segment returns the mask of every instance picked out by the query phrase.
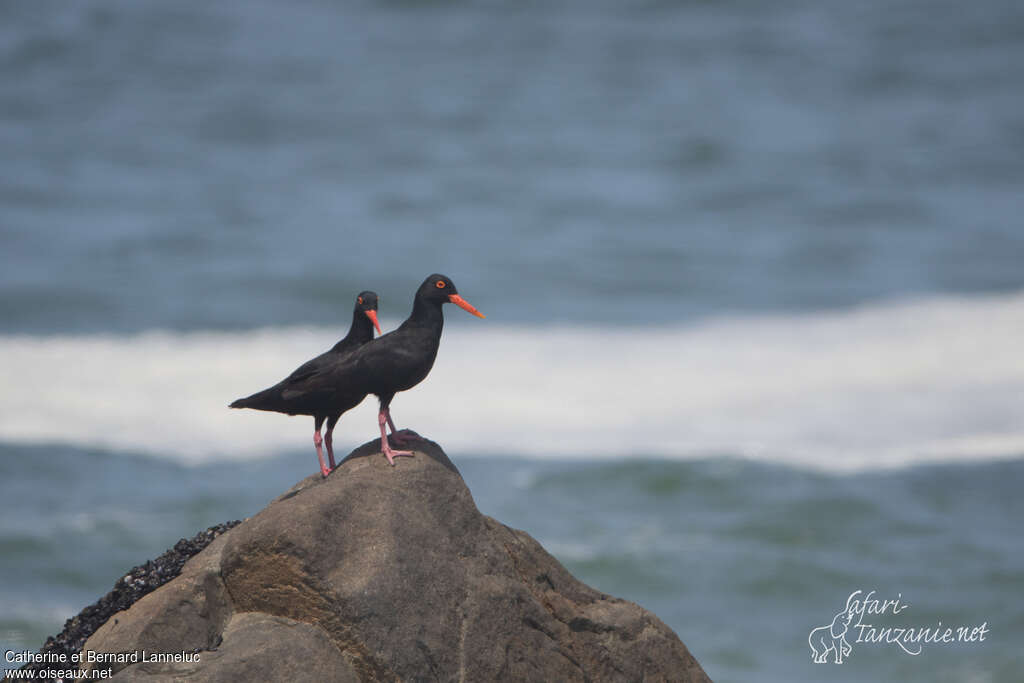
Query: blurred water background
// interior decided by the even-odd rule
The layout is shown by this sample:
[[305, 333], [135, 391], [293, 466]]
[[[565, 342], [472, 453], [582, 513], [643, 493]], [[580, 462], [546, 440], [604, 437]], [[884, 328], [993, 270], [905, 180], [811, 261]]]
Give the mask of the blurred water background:
[[[585, 582], [648, 607], [674, 627], [714, 680], [1020, 680], [1024, 554], [1018, 530], [1024, 472], [1024, 92], [1024, 5], [1012, 1], [712, 2], [155, 2], [0, 3], [0, 491], [0, 650], [34, 649], [129, 569], [206, 526], [250, 515], [316, 466], [308, 419], [226, 410], [228, 401], [271, 384], [344, 334], [357, 291], [377, 290], [385, 329], [407, 316], [416, 285], [431, 272], [447, 273], [487, 320], [452, 311], [432, 377], [393, 404], [396, 420], [438, 441], [456, 459], [482, 511], [532, 534]], [[812, 664], [806, 636], [834, 616], [857, 588], [909, 602], [902, 626], [989, 624], [985, 643], [933, 645], [914, 658], [891, 646], [858, 643], [844, 666]], [[341, 452], [375, 436], [374, 405], [369, 401], [343, 418], [335, 439]]]

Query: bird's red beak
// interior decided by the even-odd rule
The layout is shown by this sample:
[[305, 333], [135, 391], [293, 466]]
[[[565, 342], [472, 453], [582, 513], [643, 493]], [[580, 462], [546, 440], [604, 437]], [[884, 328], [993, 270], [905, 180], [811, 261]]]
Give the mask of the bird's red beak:
[[455, 304], [461, 308], [474, 315], [481, 318], [485, 318], [485, 315], [478, 310], [467, 301], [457, 294], [451, 294], [449, 297], [449, 301]]
[[382, 334], [382, 332], [378, 321], [377, 314], [376, 310], [367, 310], [363, 313], [371, 320], [378, 334]]

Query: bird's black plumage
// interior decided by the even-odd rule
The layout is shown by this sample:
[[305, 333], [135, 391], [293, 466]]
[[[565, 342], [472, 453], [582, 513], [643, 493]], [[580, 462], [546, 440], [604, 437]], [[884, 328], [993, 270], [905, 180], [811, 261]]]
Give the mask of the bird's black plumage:
[[373, 339], [374, 328], [379, 329], [376, 316], [378, 297], [373, 291], [364, 291], [357, 296], [351, 326], [347, 335], [328, 351], [306, 362], [277, 384], [245, 398], [238, 399], [230, 404], [230, 408], [248, 408], [294, 415], [309, 415], [315, 418], [314, 440], [324, 477], [327, 473], [320, 448], [320, 429], [326, 419], [327, 423], [326, 441], [332, 470], [334, 466], [332, 442], [333, 429], [342, 414], [360, 403], [367, 394], [354, 389], [351, 382], [346, 381], [344, 373], [348, 356]]
[[391, 462], [393, 455], [407, 453], [391, 451], [384, 428], [385, 421], [395, 430], [390, 417], [389, 406], [395, 394], [414, 387], [430, 373], [438, 350], [444, 322], [442, 308], [444, 303], [454, 303], [480, 318], [484, 316], [461, 297], [451, 279], [444, 275], [432, 274], [417, 289], [411, 314], [397, 329], [367, 343], [347, 356], [344, 363], [348, 367], [340, 373], [345, 376], [346, 383], [355, 393], [374, 394], [380, 399], [379, 421], [382, 437], [382, 449]]

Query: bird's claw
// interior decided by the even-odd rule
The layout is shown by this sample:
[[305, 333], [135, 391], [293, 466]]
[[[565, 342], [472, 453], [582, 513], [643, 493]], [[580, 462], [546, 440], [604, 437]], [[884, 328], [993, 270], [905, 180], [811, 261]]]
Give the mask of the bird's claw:
[[391, 466], [395, 466], [396, 464], [394, 460], [395, 457], [414, 457], [414, 453], [409, 451], [397, 451], [390, 448], [384, 448], [382, 451]]

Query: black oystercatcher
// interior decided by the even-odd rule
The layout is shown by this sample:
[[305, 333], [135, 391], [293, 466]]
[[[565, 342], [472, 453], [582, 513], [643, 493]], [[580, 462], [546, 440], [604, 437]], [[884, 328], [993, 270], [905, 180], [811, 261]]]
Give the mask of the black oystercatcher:
[[[346, 363], [352, 367], [346, 373], [351, 386], [365, 393], [375, 394], [380, 400], [379, 422], [382, 452], [393, 466], [395, 456], [412, 456], [411, 452], [393, 450], [389, 445], [385, 425], [389, 425], [395, 437], [395, 428], [388, 409], [395, 393], [412, 388], [427, 376], [433, 365], [438, 349], [443, 326], [442, 305], [450, 302], [481, 318], [486, 317], [461, 297], [450, 278], [438, 273], [428, 277], [415, 293], [413, 312], [397, 329], [366, 344], [347, 357]], [[395, 439], [402, 441], [400, 433]]]
[[[284, 413], [290, 415], [312, 415], [315, 421], [314, 441], [322, 475], [326, 477], [335, 467], [332, 436], [334, 427], [342, 414], [360, 403], [368, 392], [352, 391], [342, 372], [346, 366], [345, 359], [354, 351], [373, 339], [373, 330], [381, 331], [377, 317], [378, 295], [371, 291], [364, 291], [357, 296], [351, 326], [347, 335], [328, 351], [306, 362], [278, 384], [245, 398], [239, 399], [230, 404], [230, 408], [247, 408]], [[326, 441], [330, 470], [325, 466], [321, 442]], [[321, 426], [327, 419], [327, 430], [323, 440], [320, 434]]]

